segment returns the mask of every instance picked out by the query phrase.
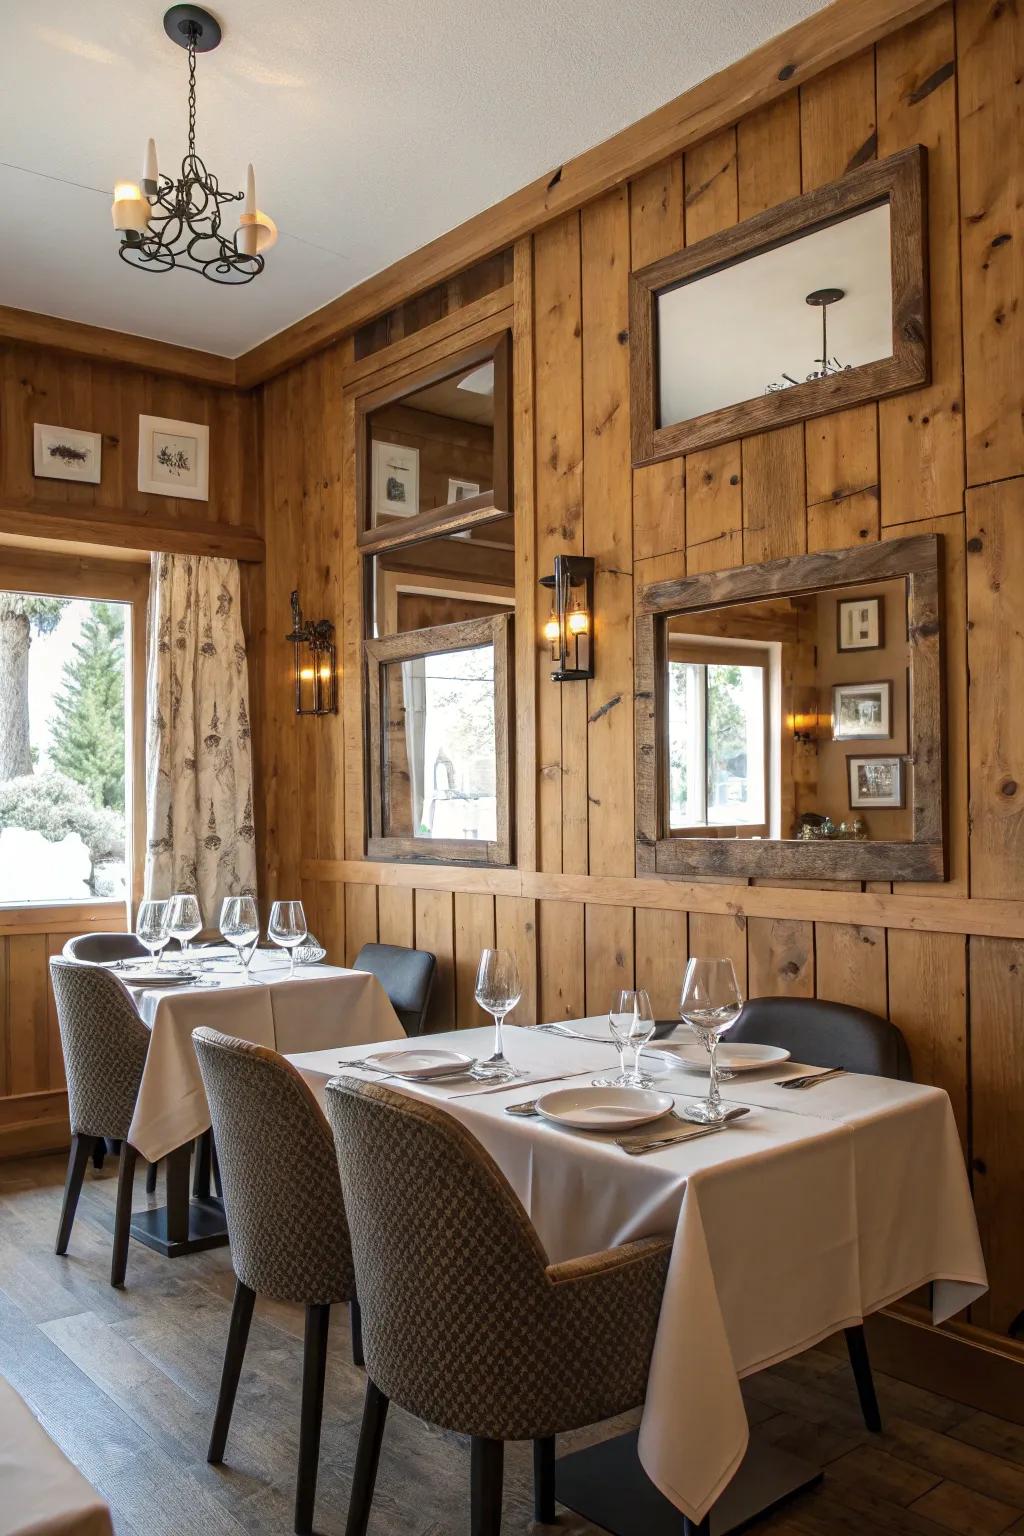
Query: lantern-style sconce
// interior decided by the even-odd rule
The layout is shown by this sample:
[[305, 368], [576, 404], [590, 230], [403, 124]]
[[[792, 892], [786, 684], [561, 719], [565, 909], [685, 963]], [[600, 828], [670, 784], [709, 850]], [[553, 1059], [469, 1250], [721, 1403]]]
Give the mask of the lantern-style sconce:
[[798, 689], [794, 698], [794, 706], [792, 712], [788, 717], [788, 724], [795, 743], [802, 746], [816, 748], [819, 731], [817, 696], [813, 689]]
[[334, 625], [328, 619], [304, 621], [297, 591], [291, 592], [292, 631], [284, 638], [294, 646], [295, 713], [299, 715], [323, 715], [337, 712], [336, 649], [334, 639]]
[[594, 562], [593, 558], [570, 555], [556, 555], [554, 563], [554, 574], [540, 578], [540, 584], [552, 591], [552, 604], [550, 616], [544, 627], [544, 638], [550, 648], [553, 665], [551, 679], [558, 682], [594, 678]]

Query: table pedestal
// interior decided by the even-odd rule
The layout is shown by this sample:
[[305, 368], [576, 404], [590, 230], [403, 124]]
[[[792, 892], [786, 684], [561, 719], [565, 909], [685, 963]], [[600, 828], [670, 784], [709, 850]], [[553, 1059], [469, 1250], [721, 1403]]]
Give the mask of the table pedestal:
[[209, 1194], [209, 1162], [200, 1152], [197, 1166], [196, 1199], [189, 1199], [191, 1144], [187, 1144], [168, 1155], [165, 1160], [166, 1176], [166, 1206], [133, 1213], [130, 1228], [132, 1237], [167, 1257], [172, 1258], [228, 1244], [228, 1235], [222, 1201]]
[[684, 1536], [684, 1532], [710, 1532], [710, 1536], [721, 1536], [740, 1530], [801, 1491], [820, 1481], [823, 1473], [812, 1465], [752, 1434], [748, 1450], [740, 1468], [711, 1511], [708, 1525], [691, 1526], [682, 1513], [657, 1490], [642, 1468], [637, 1451], [637, 1432], [632, 1432], [557, 1459], [556, 1466], [556, 1500], [615, 1536]]

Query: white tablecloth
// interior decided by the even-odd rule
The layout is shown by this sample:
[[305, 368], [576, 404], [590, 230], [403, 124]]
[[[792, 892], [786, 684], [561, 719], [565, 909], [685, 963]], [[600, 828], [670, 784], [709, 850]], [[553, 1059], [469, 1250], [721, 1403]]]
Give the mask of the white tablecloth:
[[222, 966], [209, 974], [216, 985], [158, 990], [131, 989], [142, 1017], [152, 1030], [149, 1048], [128, 1139], [148, 1160], [157, 1160], [202, 1133], [211, 1122], [191, 1036], [194, 1029], [205, 1025], [237, 1038], [272, 1047], [282, 1053], [405, 1038], [404, 1032], [379, 981], [369, 973], [322, 965], [299, 968], [294, 980], [287, 979], [287, 962], [257, 954], [253, 968], [255, 981], [245, 984], [240, 969]]
[[[738, 1469], [749, 1434], [738, 1380], [853, 1324], [888, 1303], [932, 1280], [936, 1323], [965, 1307], [986, 1288], [986, 1277], [962, 1154], [948, 1097], [939, 1089], [850, 1074], [799, 1093], [773, 1087], [780, 1069], [754, 1077], [737, 1076], [723, 1085], [723, 1096], [756, 1107], [728, 1130], [643, 1157], [629, 1157], [608, 1137], [566, 1131], [542, 1120], [507, 1116], [502, 1107], [545, 1091], [537, 1084], [475, 1094], [466, 1083], [431, 1088], [391, 1083], [445, 1105], [493, 1154], [529, 1214], [553, 1263], [661, 1232], [674, 1233], [674, 1246], [651, 1368], [639, 1442], [641, 1462], [657, 1487], [691, 1519], [700, 1520]], [[616, 1061], [610, 1048], [509, 1027], [505, 1046], [511, 1061], [535, 1071], [580, 1071], [579, 1082]], [[320, 1096], [344, 1052], [293, 1055], [293, 1061]], [[490, 1049], [491, 1030], [432, 1037], [431, 1042], [482, 1055]], [[678, 1072], [661, 1081], [682, 1097], [698, 1097], [707, 1080]], [[585, 1020], [576, 1027], [607, 1032], [603, 1020]]]
[[114, 1536], [108, 1505], [58, 1448], [13, 1387], [0, 1378], [0, 1536]]

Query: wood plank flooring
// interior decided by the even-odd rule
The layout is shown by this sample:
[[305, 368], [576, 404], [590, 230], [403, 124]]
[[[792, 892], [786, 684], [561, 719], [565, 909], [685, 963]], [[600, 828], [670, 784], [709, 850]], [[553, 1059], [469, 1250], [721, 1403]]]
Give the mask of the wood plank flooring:
[[[227, 1249], [170, 1262], [133, 1242], [125, 1290], [113, 1291], [108, 1282], [116, 1164], [88, 1174], [67, 1258], [53, 1255], [64, 1160], [40, 1158], [0, 1164], [0, 1373], [15, 1385], [62, 1448], [112, 1503], [118, 1536], [267, 1536], [290, 1532], [297, 1446], [302, 1321], [300, 1308], [258, 1302], [224, 1467], [210, 1468], [205, 1460], [233, 1286]], [[886, 1377], [877, 1378], [886, 1432], [874, 1437], [863, 1429], [844, 1352], [827, 1345], [761, 1374], [745, 1385], [750, 1418], [775, 1442], [826, 1466], [824, 1483], [757, 1528], [787, 1536], [849, 1536], [878, 1531], [889, 1536], [990, 1536], [1024, 1532], [1024, 1429]], [[468, 1529], [468, 1443], [391, 1410], [369, 1536], [459, 1536]], [[326, 1396], [316, 1528], [326, 1536], [343, 1533], [363, 1395], [364, 1375], [352, 1366], [346, 1308], [335, 1311]], [[532, 1524], [530, 1447], [508, 1447], [504, 1528], [507, 1536], [546, 1529]], [[628, 1420], [560, 1440], [562, 1450], [604, 1438]], [[560, 1529], [575, 1536], [597, 1536], [599, 1529], [562, 1511]], [[136, 1209], [146, 1202], [141, 1179], [136, 1183]]]

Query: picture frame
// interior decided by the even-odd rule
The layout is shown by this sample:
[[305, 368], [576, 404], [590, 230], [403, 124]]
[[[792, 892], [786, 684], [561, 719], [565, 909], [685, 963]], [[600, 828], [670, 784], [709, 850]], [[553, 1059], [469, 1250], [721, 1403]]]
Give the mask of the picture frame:
[[448, 477], [447, 504], [454, 505], [479, 495], [481, 490], [480, 483], [456, 477]]
[[375, 524], [383, 517], [395, 516], [409, 518], [419, 514], [419, 449], [374, 439], [372, 445], [371, 472], [372, 517]]
[[892, 716], [893, 684], [891, 680], [878, 680], [864, 683], [837, 683], [832, 687], [832, 737], [833, 741], [854, 740], [890, 740], [892, 733]]
[[851, 755], [847, 760], [849, 804], [851, 810], [886, 809], [903, 809], [905, 805], [905, 779], [903, 758], [897, 755], [860, 756]]
[[178, 499], [208, 500], [209, 480], [209, 425], [140, 414], [139, 421], [138, 488], [142, 493], [168, 496]]
[[33, 472], [35, 477], [58, 479], [63, 481], [98, 484], [101, 479], [102, 437], [99, 433], [39, 423], [33, 423]]
[[884, 597], [880, 595], [868, 597], [841, 599], [836, 603], [837, 625], [837, 652], [842, 653], [882, 649], [885, 643], [884, 624]]

